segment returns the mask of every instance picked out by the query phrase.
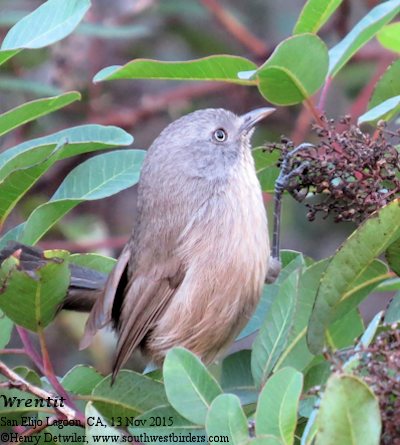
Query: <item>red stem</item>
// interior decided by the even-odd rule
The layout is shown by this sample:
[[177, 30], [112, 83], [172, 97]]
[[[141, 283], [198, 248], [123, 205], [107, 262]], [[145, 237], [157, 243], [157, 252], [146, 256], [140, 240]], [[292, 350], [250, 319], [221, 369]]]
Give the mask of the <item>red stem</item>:
[[43, 364], [40, 356], [36, 350], [35, 349], [29, 336], [29, 334], [26, 329], [25, 329], [20, 326], [16, 326], [16, 329], [23, 345], [24, 347], [25, 352], [30, 358], [36, 366], [40, 371], [42, 374], [44, 371]]
[[332, 83], [333, 78], [329, 76], [326, 79], [326, 80], [321, 92], [318, 104], [318, 108], [320, 112], [324, 112], [326, 104], [326, 100], [328, 92]]

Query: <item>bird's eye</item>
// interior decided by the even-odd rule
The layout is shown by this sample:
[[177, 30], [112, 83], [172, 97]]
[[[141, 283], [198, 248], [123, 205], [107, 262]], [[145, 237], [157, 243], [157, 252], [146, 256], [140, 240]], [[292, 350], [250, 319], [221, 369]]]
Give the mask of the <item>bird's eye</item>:
[[223, 142], [226, 140], [227, 136], [227, 135], [224, 129], [220, 128], [221, 129], [217, 129], [214, 133], [214, 139], [218, 142]]

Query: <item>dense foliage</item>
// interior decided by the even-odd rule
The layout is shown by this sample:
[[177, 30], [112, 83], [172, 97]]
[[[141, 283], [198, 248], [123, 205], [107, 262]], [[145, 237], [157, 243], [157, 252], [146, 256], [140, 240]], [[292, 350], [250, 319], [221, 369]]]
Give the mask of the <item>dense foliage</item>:
[[[84, 435], [83, 427], [72, 424], [82, 422], [88, 443], [95, 443], [97, 435], [152, 435], [154, 443], [165, 443], [164, 434], [189, 435], [201, 438], [214, 435], [227, 437], [230, 443], [262, 445], [395, 444], [400, 438], [398, 418], [399, 396], [400, 277], [400, 213], [397, 188], [383, 206], [367, 217], [332, 257], [317, 261], [295, 251], [282, 251], [282, 271], [276, 283], [265, 286], [259, 306], [238, 340], [256, 334], [252, 348], [236, 352], [208, 369], [189, 351], [178, 347], [169, 351], [162, 370], [144, 375], [127, 369], [121, 372], [111, 387], [111, 377], [105, 377], [89, 366], [77, 365], [58, 380], [46, 343], [46, 328], [52, 321], [69, 285], [69, 263], [75, 263], [108, 273], [114, 259], [97, 255], [72, 254], [63, 250], [47, 250], [40, 265], [32, 275], [21, 270], [18, 252], [5, 259], [0, 268], [0, 342], [1, 354], [24, 353], [34, 362], [35, 370], [25, 367], [12, 368], [1, 361], [0, 409], [2, 441], [12, 441], [11, 433], [38, 435], [48, 443], [68, 441], [67, 437]], [[399, 54], [398, 23], [389, 24], [400, 12], [400, 0], [384, 1], [371, 9], [336, 45], [329, 49], [318, 33], [340, 5], [342, 0], [307, 0], [290, 37], [281, 42], [261, 65], [234, 55], [215, 55], [184, 62], [165, 62], [147, 59], [135, 59], [122, 66], [108, 66], [97, 73], [93, 82], [115, 81], [119, 79], [150, 79], [220, 81], [255, 88], [264, 99], [275, 105], [288, 106], [302, 103], [313, 116], [321, 131], [332, 131], [331, 123], [322, 117], [326, 96], [337, 75], [366, 43], [377, 36], [381, 45]], [[26, 140], [0, 153], [0, 226], [4, 226], [9, 215], [38, 181], [62, 160], [86, 153], [130, 145], [133, 137], [119, 127], [87, 124], [68, 128], [37, 138]], [[137, 183], [144, 154], [143, 150], [125, 149], [94, 155], [68, 173], [50, 199], [34, 208], [25, 222], [6, 231], [0, 239], [0, 248], [4, 248], [11, 239], [33, 246], [65, 215], [82, 202], [105, 198]], [[4, 38], [0, 51], [0, 64], [10, 63], [18, 54], [51, 45], [73, 32], [91, 6], [89, 0], [48, 0], [13, 26]], [[367, 111], [358, 118], [358, 125], [393, 119], [400, 109], [400, 65], [398, 60], [390, 66], [374, 87]], [[73, 91], [26, 102], [0, 115], [0, 136], [80, 100], [82, 95]], [[398, 291], [386, 311], [379, 311], [366, 328], [357, 307], [373, 292], [389, 291]], [[277, 175], [276, 156], [261, 148], [253, 151], [263, 191], [271, 193]], [[66, 406], [19, 405], [7, 406], [6, 401], [16, 397], [37, 400], [57, 397], [63, 397]], [[398, 164], [397, 147], [384, 145], [380, 155]], [[18, 351], [7, 347], [15, 328], [24, 347]], [[347, 135], [358, 158], [364, 142]], [[39, 337], [40, 353], [33, 347], [29, 330]], [[373, 193], [388, 193], [380, 182]], [[330, 173], [328, 188], [335, 186], [335, 175]], [[360, 174], [367, 184], [370, 171], [362, 170]], [[21, 429], [23, 418], [32, 419]], [[318, 92], [320, 99], [318, 106], [313, 101]], [[54, 425], [46, 426], [47, 416]]]

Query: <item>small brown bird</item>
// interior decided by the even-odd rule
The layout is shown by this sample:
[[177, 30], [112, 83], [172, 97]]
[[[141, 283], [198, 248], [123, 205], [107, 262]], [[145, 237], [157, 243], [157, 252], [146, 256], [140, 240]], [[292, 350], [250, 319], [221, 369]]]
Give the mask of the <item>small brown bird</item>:
[[[239, 117], [223, 109], [207, 109], [194, 112], [177, 120], [164, 129], [149, 149], [142, 168], [138, 189], [138, 212], [131, 238], [125, 247], [106, 283], [105, 288], [96, 299], [88, 320], [81, 347], [87, 347], [97, 330], [111, 324], [118, 332], [117, 352], [113, 369], [114, 377], [137, 347], [156, 364], [161, 364], [167, 352], [173, 346], [184, 346], [209, 363], [226, 349], [250, 318], [257, 304], [268, 273], [276, 275], [275, 267], [271, 268], [267, 218], [251, 152], [250, 140], [256, 123], [273, 112], [274, 108], [260, 108]], [[72, 292], [63, 307], [89, 309], [93, 303], [93, 298], [82, 303], [83, 294]], [[82, 287], [76, 282], [77, 291]]]

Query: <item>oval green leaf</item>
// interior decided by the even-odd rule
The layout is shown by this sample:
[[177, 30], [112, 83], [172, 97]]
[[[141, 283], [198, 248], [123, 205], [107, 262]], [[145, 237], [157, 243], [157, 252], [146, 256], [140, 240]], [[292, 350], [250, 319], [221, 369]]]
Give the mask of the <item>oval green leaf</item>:
[[171, 405], [184, 417], [196, 424], [205, 425], [208, 410], [212, 402], [222, 391], [218, 383], [202, 363], [199, 358], [184, 348], [174, 348], [168, 352], [164, 362], [163, 372], [165, 387], [168, 399]]
[[253, 70], [257, 68], [255, 64], [247, 59], [241, 57], [226, 55], [215, 55], [195, 60], [174, 62], [169, 62], [146, 59], [137, 59], [130, 62], [123, 66], [111, 66], [103, 69], [97, 73], [93, 80], [95, 82], [119, 79], [158, 79], [177, 80], [218, 81], [249, 85], [254, 85], [256, 81], [239, 79], [238, 72], [242, 71]]
[[268, 379], [260, 395], [255, 418], [256, 424], [256, 436], [270, 434], [280, 438], [285, 445], [292, 445], [294, 441], [294, 436], [297, 423], [297, 414], [303, 383], [303, 375], [299, 372], [292, 368], [288, 367], [278, 371]]
[[238, 397], [231, 394], [221, 394], [214, 399], [210, 407], [206, 420], [206, 431], [209, 436], [218, 436], [222, 435], [228, 437], [228, 442], [237, 445], [242, 444], [248, 440], [249, 436], [247, 420], [242, 408]]
[[380, 443], [381, 421], [378, 401], [370, 388], [363, 381], [352, 375], [333, 375], [328, 381], [325, 391], [322, 397], [321, 403], [317, 419], [318, 430], [316, 438], [316, 445], [360, 444], [365, 445], [376, 445]]
[[393, 19], [400, 11], [400, 0], [389, 0], [380, 4], [375, 7], [353, 27], [350, 33], [341, 41], [329, 51], [329, 76], [333, 78], [339, 71], [357, 51], [369, 41], [382, 27]]
[[1, 46], [1, 50], [12, 50], [26, 48], [42, 48], [62, 39], [72, 32], [83, 18], [90, 6], [90, 0], [48, 0], [31, 13], [16, 23], [7, 34]]
[[385, 269], [383, 265], [373, 261], [381, 254], [395, 241], [400, 237], [400, 200], [394, 200], [393, 202], [376, 212], [359, 227], [344, 243], [332, 258], [321, 281], [317, 296], [311, 317], [307, 335], [307, 339], [310, 351], [317, 355], [323, 347], [326, 330], [331, 323], [359, 303], [375, 286], [388, 277], [385, 273], [381, 273]]
[[76, 365], [65, 374], [61, 381], [62, 386], [68, 391], [74, 394], [86, 395], [90, 395], [95, 386], [100, 383], [103, 379], [103, 377], [95, 368], [83, 365]]
[[342, 0], [308, 0], [304, 6], [296, 23], [292, 34], [298, 34], [310, 32], [311, 33], [317, 33], [320, 28], [326, 23], [342, 2]]
[[29, 272], [22, 271], [15, 267], [8, 273], [6, 278], [2, 284], [0, 296], [0, 308], [7, 316], [17, 324], [35, 332], [47, 326], [53, 319], [56, 313], [58, 306], [66, 294], [69, 283], [70, 275], [67, 261], [60, 259], [50, 260], [43, 266]]
[[135, 417], [149, 410], [161, 405], [166, 405], [167, 401], [164, 390], [163, 384], [152, 379], [146, 376], [132, 371], [122, 370], [118, 374], [113, 384], [111, 386], [111, 376], [106, 377], [96, 386], [89, 397], [98, 411], [107, 418], [116, 417]]
[[[307, 99], [315, 93], [324, 83], [328, 68], [328, 53], [324, 42], [315, 35], [311, 34], [301, 34], [289, 38], [280, 43], [276, 48], [270, 57], [256, 72], [259, 91], [270, 102], [277, 105], [291, 105], [299, 103]], [[303, 50], [307, 47], [307, 51]]]
[[118, 150], [91, 158], [79, 165], [68, 174], [59, 188], [48, 202], [36, 208], [26, 221], [23, 233], [21, 237], [21, 243], [34, 244], [59, 220], [74, 207], [84, 201], [96, 200], [110, 196], [136, 184], [139, 179], [140, 169], [146, 152], [142, 150]]

